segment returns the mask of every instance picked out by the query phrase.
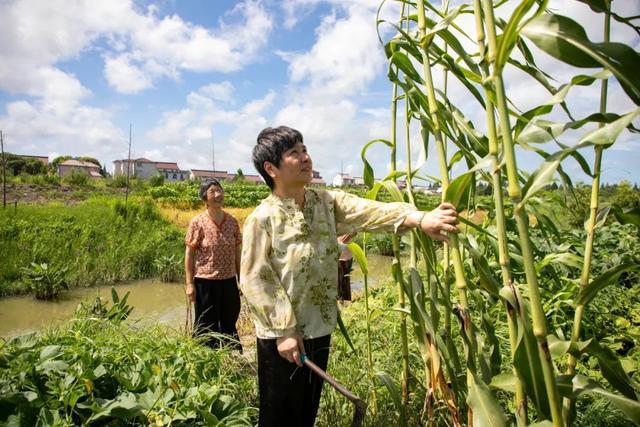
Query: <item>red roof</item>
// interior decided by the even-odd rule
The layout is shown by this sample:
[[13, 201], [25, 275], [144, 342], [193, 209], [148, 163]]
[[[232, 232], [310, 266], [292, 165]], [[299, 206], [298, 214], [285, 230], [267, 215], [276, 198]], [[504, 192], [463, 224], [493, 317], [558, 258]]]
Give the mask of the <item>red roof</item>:
[[70, 159], [58, 164], [61, 166], [72, 166], [77, 167], [92, 168], [99, 169], [99, 166], [91, 162]]
[[219, 171], [203, 170], [191, 169], [191, 173], [192, 173], [194, 177], [201, 178], [224, 178], [224, 179], [228, 178], [232, 176], [226, 171]]
[[179, 170], [179, 166], [174, 162], [155, 162], [155, 164], [156, 168], [161, 169], [166, 169]]

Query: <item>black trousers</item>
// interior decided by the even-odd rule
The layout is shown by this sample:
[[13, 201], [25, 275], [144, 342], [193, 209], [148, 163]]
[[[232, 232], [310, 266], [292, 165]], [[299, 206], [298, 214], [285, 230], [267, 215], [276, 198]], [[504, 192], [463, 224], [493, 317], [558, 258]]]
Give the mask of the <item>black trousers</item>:
[[212, 333], [222, 334], [234, 340], [230, 340], [219, 336], [208, 336], [205, 342], [209, 347], [216, 348], [222, 345], [228, 345], [235, 349], [242, 350], [239, 340], [236, 324], [240, 310], [240, 296], [235, 277], [221, 280], [211, 280], [195, 277], [194, 282], [196, 292], [195, 307], [194, 335], [199, 336]]
[[[320, 402], [323, 380], [305, 366], [301, 368], [281, 357], [278, 352], [275, 339], [263, 339], [257, 338], [259, 394], [260, 405], [259, 412], [259, 427], [313, 427]], [[322, 369], [326, 371], [330, 347], [330, 335], [317, 338], [304, 340], [305, 354]]]

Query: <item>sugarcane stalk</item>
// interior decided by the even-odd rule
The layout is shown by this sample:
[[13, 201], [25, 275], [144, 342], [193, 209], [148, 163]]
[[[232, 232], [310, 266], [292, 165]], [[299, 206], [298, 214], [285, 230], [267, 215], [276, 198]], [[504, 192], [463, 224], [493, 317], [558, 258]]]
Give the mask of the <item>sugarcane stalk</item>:
[[[426, 26], [424, 0], [418, 0], [417, 4], [418, 10], [418, 25], [421, 48], [421, 52], [423, 67], [423, 75], [427, 92], [429, 111], [433, 124], [433, 133], [438, 155], [442, 186], [443, 202], [449, 182], [446, 154], [440, 124], [439, 114], [432, 77], [431, 65], [425, 38]], [[452, 262], [454, 268], [455, 280], [459, 303], [463, 316], [468, 314], [467, 284], [460, 252], [458, 238], [454, 233], [449, 236]], [[473, 330], [473, 323], [469, 322], [464, 331], [470, 344], [469, 354], [467, 358], [467, 381], [468, 385], [472, 384], [472, 374], [475, 369], [475, 357], [476, 353], [475, 338]]]
[[[369, 300], [368, 272], [363, 270], [364, 301], [365, 307], [366, 338], [368, 374], [371, 385], [372, 412], [375, 416], [377, 412], [377, 400], [376, 387], [374, 387], [373, 360], [372, 354], [371, 335]], [[363, 244], [362, 249], [366, 258], [366, 247], [367, 233], [363, 233]]]
[[[512, 276], [509, 263], [508, 243], [506, 232], [504, 206], [502, 190], [503, 179], [499, 159], [499, 149], [495, 116], [495, 108], [488, 93], [487, 87], [483, 85], [485, 93], [487, 127], [489, 147], [489, 153], [491, 157], [493, 193], [495, 208], [499, 263], [501, 268], [503, 286], [508, 287], [512, 286]], [[486, 51], [484, 24], [482, 16], [482, 9], [480, 0], [474, 0], [474, 10], [476, 22], [477, 41], [481, 57], [481, 73], [486, 85], [489, 74], [488, 65], [484, 59]], [[515, 389], [514, 404], [516, 411], [516, 421], [519, 426], [527, 426], [527, 397], [515, 364], [513, 364], [513, 371], [515, 382]], [[506, 310], [512, 363], [515, 358], [518, 334], [514, 308], [509, 306], [508, 302], [503, 300]]]
[[[599, 206], [599, 195], [601, 171], [601, 166], [604, 147], [598, 144], [595, 148], [594, 173], [592, 182], [590, 204], [590, 213], [587, 228], [587, 234], [584, 253], [582, 270], [580, 280], [580, 290], [584, 289], [589, 283], [591, 265], [594, 243], [595, 232], [597, 217]], [[572, 347], [580, 338], [581, 330], [581, 324], [584, 313], [585, 304], [578, 304], [575, 310], [571, 336], [571, 343]], [[604, 43], [610, 42], [610, 25], [611, 21], [610, 8], [610, 0], [605, 0], [606, 10], [604, 21]], [[601, 84], [600, 105], [600, 113], [606, 113], [607, 103], [608, 80], [604, 79]], [[563, 408], [563, 415], [567, 424], [571, 424], [572, 421], [571, 416], [575, 402], [573, 399], [565, 398]], [[576, 357], [569, 353], [566, 373], [569, 375], [574, 375], [577, 362]], [[604, 126], [604, 123], [600, 123], [600, 127]]]
[[483, 10], [487, 26], [488, 44], [487, 63], [493, 66], [493, 72], [491, 76], [496, 92], [496, 98], [505, 158], [508, 183], [508, 192], [514, 208], [514, 214], [517, 225], [528, 286], [534, 335], [537, 341], [544, 379], [553, 425], [558, 427], [563, 425], [562, 413], [553, 365], [546, 337], [547, 333], [546, 322], [541, 300], [528, 226], [528, 216], [525, 205], [521, 204], [522, 192], [518, 179], [518, 171], [511, 131], [501, 67], [495, 65], [495, 56], [497, 48], [497, 41], [495, 20], [493, 10], [493, 4], [491, 0], [483, 0]]
[[[403, 404], [408, 403], [409, 391], [408, 381], [409, 377], [409, 359], [407, 329], [406, 315], [403, 311], [400, 315], [400, 329], [401, 349], [402, 367], [401, 378], [402, 400]], [[395, 173], [397, 166], [397, 85], [394, 82], [392, 93], [392, 104], [391, 108], [392, 112], [391, 137], [391, 168]], [[406, 304], [402, 280], [402, 274], [400, 254], [399, 238], [395, 233], [392, 237], [392, 243], [393, 251], [398, 270], [397, 284], [399, 303], [400, 307], [404, 309]], [[401, 18], [404, 14], [404, 4], [401, 13]], [[396, 182], [395, 175], [392, 181]]]

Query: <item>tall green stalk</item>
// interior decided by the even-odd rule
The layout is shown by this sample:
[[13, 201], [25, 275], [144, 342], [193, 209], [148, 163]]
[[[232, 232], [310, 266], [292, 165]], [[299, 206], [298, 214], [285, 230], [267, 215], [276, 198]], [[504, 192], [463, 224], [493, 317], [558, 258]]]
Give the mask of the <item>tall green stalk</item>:
[[[502, 188], [503, 181], [499, 158], [499, 148], [497, 134], [497, 128], [495, 120], [495, 107], [486, 87], [484, 87], [485, 93], [487, 127], [489, 147], [489, 153], [491, 157], [493, 195], [495, 210], [498, 245], [498, 256], [501, 269], [503, 286], [509, 288], [513, 283], [509, 262], [508, 244], [506, 231], [504, 206]], [[482, 8], [480, 0], [474, 0], [474, 11], [476, 20], [477, 40], [481, 58], [481, 71], [483, 80], [488, 84], [489, 69], [485, 60], [486, 50], [484, 24], [482, 16]], [[516, 419], [519, 426], [527, 425], [527, 400], [523, 385], [514, 362], [513, 369], [515, 384], [515, 392], [514, 403], [516, 411]], [[518, 333], [514, 310], [507, 301], [503, 301], [506, 309], [512, 363], [515, 358], [518, 339]]]
[[[443, 198], [449, 185], [449, 181], [446, 154], [440, 124], [439, 112], [434, 89], [431, 67], [427, 44], [425, 39], [426, 27], [424, 0], [418, 0], [417, 4], [418, 10], [418, 25], [423, 66], [423, 74], [427, 91], [428, 103], [433, 126], [433, 132], [439, 159], [439, 164], [442, 183]], [[456, 286], [462, 318], [468, 318], [467, 282], [464, 273], [464, 268], [460, 251], [458, 237], [454, 234], [450, 234], [450, 250], [454, 269]], [[473, 322], [468, 322], [464, 332], [467, 337], [470, 346], [467, 361], [467, 382], [470, 386], [473, 381], [472, 374], [475, 369], [475, 357], [476, 353], [475, 336], [473, 329]]]
[[[408, 403], [409, 389], [408, 385], [409, 373], [409, 359], [407, 330], [406, 313], [400, 313], [401, 319], [400, 330], [401, 346], [402, 368], [401, 378], [402, 398], [404, 404]], [[391, 141], [392, 145], [391, 150], [391, 167], [394, 172], [397, 168], [396, 154], [397, 150], [397, 84], [394, 83], [392, 97], [392, 118]], [[397, 235], [392, 235], [392, 241], [393, 251], [398, 272], [397, 281], [399, 304], [403, 310], [406, 304], [402, 281], [403, 280], [401, 267], [399, 239]], [[392, 180], [396, 181], [395, 176]]]
[[[586, 239], [582, 270], [580, 280], [580, 289], [584, 289], [589, 283], [591, 263], [594, 243], [595, 231], [599, 206], [599, 194], [602, 158], [604, 149], [602, 145], [596, 145], [595, 150], [595, 157], [593, 170], [594, 174], [592, 182], [590, 205], [590, 214], [587, 227], [587, 235]], [[584, 313], [585, 305], [580, 303], [576, 307], [571, 337], [571, 345], [575, 344], [580, 338], [581, 330], [581, 324]], [[611, 21], [610, 8], [610, 0], [605, 0], [605, 4], [607, 9], [604, 20], [604, 43], [610, 43], [610, 25]], [[606, 113], [607, 102], [608, 80], [603, 78], [601, 85], [600, 104], [600, 113]], [[565, 399], [563, 409], [563, 416], [568, 425], [571, 423], [571, 415], [573, 411], [573, 407], [575, 403], [573, 399]], [[570, 354], [568, 359], [567, 374], [574, 375], [577, 362], [576, 358]], [[605, 125], [601, 122], [600, 127]]]
[[553, 426], [562, 426], [563, 422], [558, 389], [555, 380], [555, 375], [547, 340], [547, 327], [540, 294], [528, 226], [528, 216], [525, 206], [520, 203], [522, 198], [522, 191], [519, 183], [514, 144], [512, 138], [506, 97], [502, 75], [502, 69], [495, 61], [497, 46], [496, 28], [492, 0], [483, 0], [483, 10], [487, 26], [488, 44], [487, 63], [493, 66], [493, 73], [491, 77], [494, 84], [505, 158], [508, 182], [508, 192], [513, 204], [514, 214], [517, 225], [528, 286], [533, 325], [533, 332], [537, 340], [539, 357], [541, 361], [545, 386], [549, 403]]
[[[371, 408], [373, 414], [375, 415], [377, 411], [377, 401], [376, 388], [374, 385], [373, 358], [372, 357], [371, 332], [370, 319], [369, 298], [368, 275], [367, 269], [363, 269], [364, 300], [365, 306], [365, 312], [367, 352], [368, 375], [371, 385], [372, 385], [371, 390], [372, 403]], [[366, 261], [366, 247], [367, 233], [363, 233], [363, 244], [362, 249]]]

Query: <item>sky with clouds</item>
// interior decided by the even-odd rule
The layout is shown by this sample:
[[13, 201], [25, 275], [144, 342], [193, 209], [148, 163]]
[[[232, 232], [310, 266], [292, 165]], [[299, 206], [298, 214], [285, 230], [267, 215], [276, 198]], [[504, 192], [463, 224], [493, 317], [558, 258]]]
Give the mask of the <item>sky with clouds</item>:
[[[218, 0], [101, 1], [75, 0], [1, 0], [0, 7], [0, 124], [7, 151], [21, 154], [90, 156], [98, 158], [111, 171], [113, 160], [126, 158], [130, 124], [132, 124], [132, 157], [145, 157], [157, 161], [177, 161], [182, 169], [211, 169], [213, 139], [216, 169], [255, 173], [249, 155], [261, 128], [284, 124], [301, 130], [315, 165], [328, 182], [341, 168], [357, 176], [362, 176], [361, 147], [372, 138], [389, 138], [391, 87], [386, 78], [387, 67], [375, 24], [378, 0], [250, 0], [240, 1]], [[624, 179], [640, 183], [640, 137], [627, 132], [604, 156], [603, 182], [617, 182]], [[506, 77], [507, 90], [516, 106], [524, 110], [551, 97], [516, 70], [508, 70]], [[552, 9], [584, 24], [592, 41], [602, 40], [602, 18], [578, 1], [551, 1]], [[598, 86], [574, 88], [567, 102], [577, 118], [598, 110]], [[460, 84], [449, 78], [449, 97], [482, 130], [484, 115]], [[537, 62], [561, 84], [578, 71], [536, 51]], [[610, 88], [610, 111], [624, 114], [635, 107], [615, 82]], [[612, 39], [640, 49], [639, 35], [614, 21]], [[382, 146], [371, 150], [370, 157], [378, 178], [388, 170], [388, 153]], [[616, 1], [613, 9], [624, 16], [640, 15], [640, 2]], [[397, 2], [387, 1], [381, 9], [381, 17], [395, 22], [400, 10]], [[531, 171], [541, 160], [535, 154], [519, 151], [520, 163]], [[566, 169], [576, 181], [589, 181], [577, 164], [567, 161]], [[420, 163], [424, 175], [437, 175], [434, 156], [430, 152], [425, 164]], [[581, 132], [568, 133], [564, 143], [576, 143]], [[474, 34], [471, 15], [460, 22]], [[392, 35], [390, 26], [381, 26], [381, 35], [387, 39]], [[410, 135], [417, 140], [420, 131], [412, 125]], [[554, 113], [549, 118], [563, 120], [562, 114]], [[588, 150], [583, 153], [588, 160], [594, 156]], [[436, 81], [442, 83], [442, 73], [436, 73]], [[502, 13], [517, 4], [512, 0]], [[417, 147], [411, 158], [420, 158]], [[468, 48], [473, 43], [461, 40]], [[399, 127], [401, 139], [405, 128]]]

